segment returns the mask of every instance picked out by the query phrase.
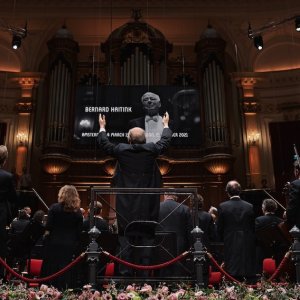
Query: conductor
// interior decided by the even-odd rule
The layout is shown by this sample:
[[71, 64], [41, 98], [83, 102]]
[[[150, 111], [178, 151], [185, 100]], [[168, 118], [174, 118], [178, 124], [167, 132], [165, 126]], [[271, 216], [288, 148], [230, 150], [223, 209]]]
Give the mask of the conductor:
[[[168, 128], [169, 119], [169, 115], [166, 111], [162, 119], [163, 130], [161, 138], [157, 143], [146, 143], [145, 132], [142, 128], [136, 127], [129, 130], [128, 135], [128, 143], [122, 143], [115, 145], [109, 141], [105, 131], [106, 123], [105, 116], [100, 114], [99, 119], [100, 131], [98, 137], [98, 142], [102, 150], [107, 154], [117, 158], [117, 162], [116, 170], [113, 179], [113, 186], [120, 188], [159, 188], [162, 184], [162, 178], [155, 159], [166, 150], [170, 143], [172, 135], [172, 131]], [[152, 221], [157, 222], [159, 215], [160, 199], [159, 195], [144, 194], [130, 195], [119, 194], [116, 198], [116, 204], [117, 218], [119, 237], [119, 242], [123, 258], [139, 263], [146, 264], [150, 263], [151, 252], [146, 249], [141, 250], [138, 259], [133, 260], [132, 251], [128, 245], [133, 237], [138, 235], [140, 239], [150, 240], [154, 239], [154, 227], [142, 221]], [[128, 270], [120, 270], [121, 275], [130, 275]], [[133, 226], [135, 221], [138, 226]]]

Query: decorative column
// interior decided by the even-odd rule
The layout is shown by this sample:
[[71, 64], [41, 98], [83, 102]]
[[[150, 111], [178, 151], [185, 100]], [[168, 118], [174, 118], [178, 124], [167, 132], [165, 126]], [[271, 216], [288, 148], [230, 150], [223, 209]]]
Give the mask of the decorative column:
[[243, 97], [241, 103], [244, 116], [245, 126], [245, 131], [246, 137], [243, 143], [247, 146], [246, 151], [248, 155], [248, 181], [247, 186], [253, 188], [261, 186], [261, 168], [260, 153], [261, 133], [257, 116], [260, 107], [255, 96], [255, 92], [254, 90], [257, 83], [263, 79], [259, 77], [254, 73], [244, 73], [242, 74], [235, 74], [234, 79], [236, 82], [238, 87], [241, 88]]
[[42, 77], [42, 73], [25, 72], [15, 74], [11, 77], [11, 81], [18, 84], [21, 89], [21, 98], [17, 101], [15, 109], [16, 109], [18, 117], [17, 126], [15, 137], [16, 149], [16, 161], [15, 165], [17, 174], [21, 176], [23, 167], [26, 167], [29, 171], [30, 162], [29, 160], [30, 156], [32, 141], [32, 132], [33, 99], [33, 91], [38, 85]]
[[76, 73], [77, 54], [79, 50], [78, 43], [74, 41], [71, 33], [63, 26], [48, 43], [49, 53], [49, 70], [47, 75], [48, 85], [48, 105], [47, 126], [46, 137], [44, 143], [44, 154], [41, 159], [45, 171], [55, 176], [62, 173], [67, 170], [71, 162], [68, 150], [71, 144], [71, 131], [73, 119], [73, 102], [75, 85]]

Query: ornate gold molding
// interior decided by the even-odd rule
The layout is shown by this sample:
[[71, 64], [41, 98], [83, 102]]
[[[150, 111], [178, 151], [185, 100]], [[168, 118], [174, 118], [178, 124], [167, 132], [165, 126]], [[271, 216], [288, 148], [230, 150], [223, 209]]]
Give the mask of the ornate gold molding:
[[63, 173], [70, 167], [71, 163], [72, 162], [70, 157], [66, 155], [58, 153], [51, 153], [47, 154], [44, 154], [40, 159], [43, 169], [46, 173], [50, 174], [55, 176]]
[[231, 169], [234, 158], [232, 155], [224, 153], [218, 153], [214, 154], [210, 154], [203, 157], [202, 160], [206, 169], [210, 172], [215, 175], [223, 175], [229, 172], [230, 168]]
[[18, 102], [17, 104], [16, 102], [15, 108], [18, 113], [31, 113], [33, 109], [33, 105], [32, 102]]

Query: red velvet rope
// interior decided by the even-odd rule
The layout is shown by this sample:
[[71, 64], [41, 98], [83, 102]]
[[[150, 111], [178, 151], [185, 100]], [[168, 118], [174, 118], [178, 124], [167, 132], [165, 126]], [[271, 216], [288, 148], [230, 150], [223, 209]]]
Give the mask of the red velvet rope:
[[206, 254], [211, 261], [214, 266], [228, 279], [239, 284], [241, 284], [241, 282], [236, 279], [226, 272], [217, 262], [212, 255], [208, 251]]
[[[211, 261], [214, 266], [228, 279], [239, 284], [241, 284], [241, 282], [236, 279], [226, 272], [217, 262], [212, 255], [208, 251], [206, 254]], [[280, 273], [288, 260], [290, 257], [291, 253], [289, 250], [285, 255], [278, 267], [272, 275], [268, 280], [270, 282], [276, 278]], [[248, 285], [246, 286], [253, 287], [257, 287], [257, 285]]]
[[187, 251], [164, 263], [160, 264], [147, 266], [135, 264], [128, 262], [117, 257], [105, 251], [102, 252], [102, 253], [107, 256], [111, 259], [116, 261], [124, 265], [135, 269], [144, 270], [153, 270], [163, 268], [168, 266], [182, 259], [189, 254], [191, 253]]
[[271, 281], [275, 279], [281, 272], [286, 263], [290, 258], [291, 254], [291, 251], [288, 251], [285, 255], [278, 267], [272, 275], [268, 280], [269, 281]]
[[0, 257], [0, 262], [8, 271], [10, 273], [19, 279], [20, 279], [25, 282], [32, 283], [38, 283], [42, 282], [49, 281], [59, 276], [67, 271], [76, 264], [80, 261], [82, 260], [86, 253], [83, 253], [80, 255], [74, 260], [62, 269], [55, 273], [46, 277], [42, 278], [31, 278], [25, 277], [21, 275], [14, 270]]

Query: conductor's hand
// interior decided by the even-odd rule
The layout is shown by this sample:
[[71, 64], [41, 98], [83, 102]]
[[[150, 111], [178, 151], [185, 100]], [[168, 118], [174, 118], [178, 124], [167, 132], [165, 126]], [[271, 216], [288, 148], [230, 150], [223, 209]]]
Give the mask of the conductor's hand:
[[101, 128], [105, 129], [106, 125], [106, 122], [105, 115], [103, 115], [99, 114], [99, 125], [101, 130]]
[[169, 121], [169, 116], [168, 112], [166, 112], [163, 117], [162, 120], [162, 124], [163, 122], [164, 127], [168, 127]]

